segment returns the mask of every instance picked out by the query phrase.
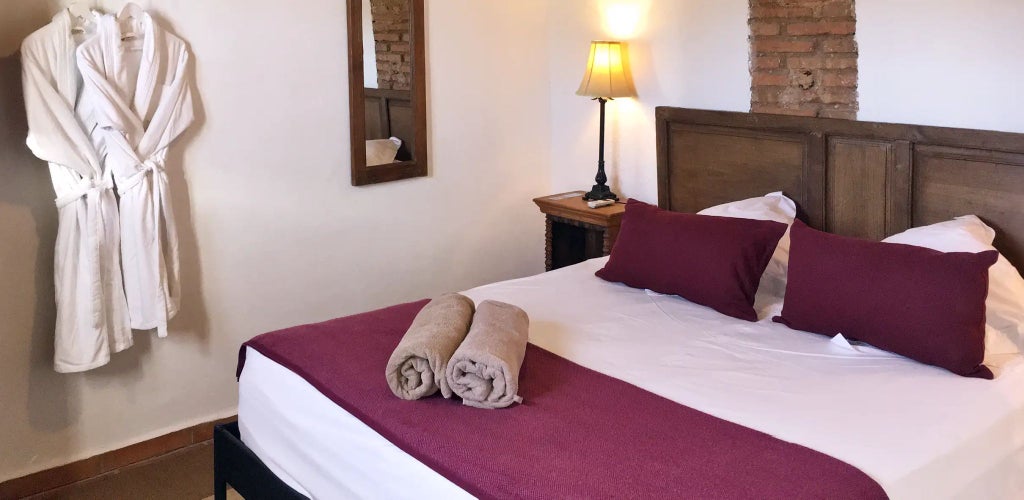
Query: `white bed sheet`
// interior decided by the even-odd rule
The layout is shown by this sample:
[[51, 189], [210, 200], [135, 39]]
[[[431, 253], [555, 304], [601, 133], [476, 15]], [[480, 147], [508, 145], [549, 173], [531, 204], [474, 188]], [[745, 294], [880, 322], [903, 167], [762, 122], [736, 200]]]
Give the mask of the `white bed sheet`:
[[[963, 378], [880, 350], [792, 330], [771, 322], [768, 309], [757, 324], [736, 320], [678, 298], [605, 282], [592, 275], [606, 260], [596, 259], [574, 266], [531, 277], [483, 286], [464, 292], [474, 300], [497, 299], [522, 306], [531, 317], [530, 342], [573, 361], [704, 412], [828, 454], [864, 470], [894, 499], [975, 498], [1024, 498], [1024, 357], [1015, 354], [999, 359], [994, 381]], [[456, 498], [468, 496], [463, 490], [416, 460], [330, 401], [297, 375], [250, 349], [240, 383], [239, 421], [243, 441], [280, 477], [294, 488], [315, 498]]]

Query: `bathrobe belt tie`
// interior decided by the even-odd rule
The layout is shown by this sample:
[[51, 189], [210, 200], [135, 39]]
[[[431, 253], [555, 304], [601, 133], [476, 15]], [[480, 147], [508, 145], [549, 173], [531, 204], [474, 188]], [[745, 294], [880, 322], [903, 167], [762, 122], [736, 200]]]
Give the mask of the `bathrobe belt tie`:
[[[157, 240], [153, 242], [157, 249], [158, 254], [163, 258], [164, 234], [164, 199], [167, 195], [164, 191], [167, 185], [167, 173], [164, 169], [164, 162], [156, 158], [147, 158], [137, 165], [138, 170], [129, 176], [122, 182], [118, 182], [118, 194], [123, 196], [142, 182], [148, 174], [153, 173], [152, 208], [154, 234]], [[161, 277], [157, 292], [163, 297], [164, 307], [158, 307], [160, 317], [157, 321], [157, 335], [161, 337], [167, 337], [167, 305], [170, 301], [170, 293], [167, 287], [167, 269], [161, 263]]]
[[[150, 172], [154, 173], [154, 176], [159, 176], [166, 184], [166, 174], [162, 164], [155, 159], [151, 158], [139, 163], [137, 171], [123, 180], [118, 182], [118, 193], [123, 196], [128, 191], [141, 183]], [[154, 189], [154, 194], [156, 194], [157, 189]]]
[[73, 189], [66, 194], [56, 198], [55, 203], [58, 209], [62, 208], [76, 201], [81, 198], [86, 197], [88, 200], [97, 199], [102, 191], [113, 189], [114, 185], [111, 179], [107, 178], [101, 180], [93, 178], [83, 178]]
[[[151, 196], [151, 204], [155, 239], [153, 243], [159, 255], [163, 256], [163, 226], [165, 198], [165, 191], [168, 181], [162, 161], [155, 158], [149, 158], [137, 164], [137, 171], [122, 182], [118, 182], [118, 192], [122, 197], [129, 191], [142, 183], [149, 173], [153, 174]], [[168, 310], [166, 306], [170, 298], [166, 276], [162, 276], [157, 291], [163, 299], [164, 307], [159, 308], [159, 315], [157, 327], [157, 333], [159, 337], [167, 337]]]
[[[101, 302], [95, 298], [102, 296], [102, 266], [101, 261], [103, 257], [102, 245], [105, 238], [104, 233], [104, 212], [101, 205], [103, 192], [113, 189], [114, 185], [109, 172], [103, 179], [91, 178], [84, 178], [69, 192], [55, 199], [55, 204], [59, 210], [64, 208], [84, 198], [86, 206], [86, 227], [82, 228], [89, 245], [90, 255], [88, 256], [89, 264], [92, 269], [92, 277], [91, 284], [93, 301], [92, 324], [94, 328], [101, 329], [105, 319], [103, 306]], [[81, 222], [81, 213], [78, 218]]]

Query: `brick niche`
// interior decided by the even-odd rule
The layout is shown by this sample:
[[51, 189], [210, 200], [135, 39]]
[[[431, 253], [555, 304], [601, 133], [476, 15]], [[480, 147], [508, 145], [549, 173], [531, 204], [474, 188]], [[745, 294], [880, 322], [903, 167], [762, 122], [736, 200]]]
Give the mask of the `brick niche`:
[[858, 107], [857, 96], [858, 75], [857, 70], [858, 51], [855, 39], [856, 25], [854, 0], [750, 0], [749, 27], [751, 88], [751, 112], [850, 119], [856, 119]]
[[412, 75], [411, 22], [412, 17], [411, 4], [408, 0], [370, 0], [377, 64], [377, 80], [379, 89], [407, 90], [411, 88]]

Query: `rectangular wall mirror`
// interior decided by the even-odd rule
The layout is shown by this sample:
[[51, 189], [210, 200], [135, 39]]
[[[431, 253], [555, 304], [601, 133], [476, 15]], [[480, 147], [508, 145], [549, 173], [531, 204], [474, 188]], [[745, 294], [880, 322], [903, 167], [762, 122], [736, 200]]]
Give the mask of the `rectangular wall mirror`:
[[427, 175], [427, 151], [424, 19], [424, 0], [348, 0], [348, 23], [351, 147], [352, 153], [352, 184], [357, 186], [423, 176]]

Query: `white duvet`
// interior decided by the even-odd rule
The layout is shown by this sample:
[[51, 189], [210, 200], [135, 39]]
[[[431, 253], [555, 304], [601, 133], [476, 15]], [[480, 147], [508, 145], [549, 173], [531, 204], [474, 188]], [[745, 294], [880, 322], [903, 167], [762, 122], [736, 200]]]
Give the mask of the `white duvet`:
[[[604, 282], [592, 275], [606, 260], [598, 259], [537, 276], [483, 286], [464, 292], [475, 300], [494, 299], [517, 304], [531, 317], [530, 342], [566, 358], [698, 410], [831, 455], [861, 469], [879, 483], [892, 498], [1024, 499], [1024, 357], [1018, 354], [995, 359], [996, 380], [969, 379], [865, 346], [852, 346], [844, 341], [792, 330], [770, 321], [771, 307], [765, 307], [758, 323], [743, 322], [675, 297]], [[451, 498], [469, 495], [384, 439], [317, 391], [298, 376], [250, 349], [240, 383], [239, 421], [243, 440], [280, 477], [295, 489], [315, 498]]]

